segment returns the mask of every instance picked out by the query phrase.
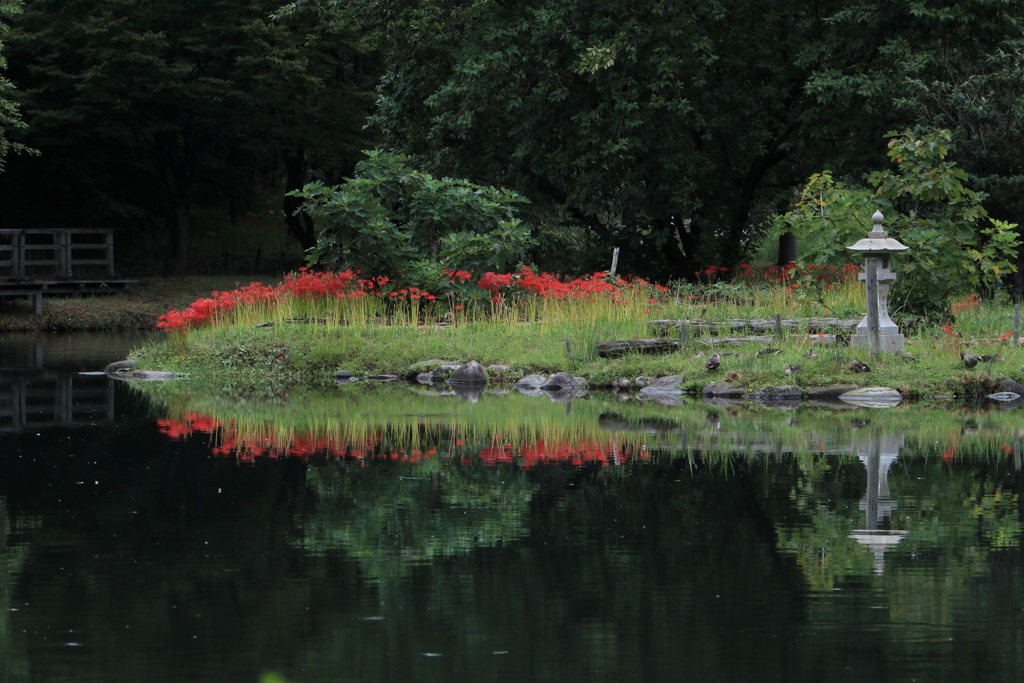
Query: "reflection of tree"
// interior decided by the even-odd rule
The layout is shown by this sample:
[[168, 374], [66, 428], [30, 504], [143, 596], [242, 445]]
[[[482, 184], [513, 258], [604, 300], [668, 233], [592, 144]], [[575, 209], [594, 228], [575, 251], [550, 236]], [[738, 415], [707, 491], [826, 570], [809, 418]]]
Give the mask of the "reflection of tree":
[[11, 545], [9, 541], [12, 531], [12, 524], [8, 513], [5, 499], [0, 496], [0, 681], [26, 681], [30, 679], [30, 670], [24, 638], [11, 627], [11, 616], [16, 608], [13, 599], [15, 585], [24, 563], [27, 552], [26, 546], [17, 544]]
[[[864, 465], [877, 467], [874, 475], [850, 461], [826, 457], [798, 457], [765, 469], [764, 477], [769, 492], [764, 499], [776, 529], [779, 550], [795, 558], [811, 591], [820, 596], [816, 609], [835, 610], [839, 596], [870, 585], [888, 610], [887, 625], [932, 638], [936, 628], [954, 631], [958, 614], [969, 614], [973, 611], [964, 589], [989, 576], [999, 550], [1019, 550], [1021, 531], [1019, 494], [1008, 490], [1003, 478], [1014, 463], [990, 453], [994, 467], [954, 460], [954, 453], [934, 446], [930, 449], [905, 449], [898, 459], [860, 456]], [[893, 543], [873, 544], [872, 534], [880, 534]], [[875, 445], [885, 441], [884, 435], [868, 435]], [[872, 485], [877, 487], [875, 500], [870, 496]]]
[[380, 579], [405, 576], [413, 566], [469, 553], [473, 548], [493, 546], [514, 541], [522, 537], [529, 504], [538, 487], [528, 481], [525, 474], [510, 467], [495, 467], [430, 460], [403, 469], [380, 464], [370, 468], [358, 468], [346, 463], [334, 462], [310, 465], [307, 479], [319, 498], [314, 513], [304, 520], [301, 547], [315, 554], [323, 554], [335, 549], [343, 549], [358, 561], [369, 576]]

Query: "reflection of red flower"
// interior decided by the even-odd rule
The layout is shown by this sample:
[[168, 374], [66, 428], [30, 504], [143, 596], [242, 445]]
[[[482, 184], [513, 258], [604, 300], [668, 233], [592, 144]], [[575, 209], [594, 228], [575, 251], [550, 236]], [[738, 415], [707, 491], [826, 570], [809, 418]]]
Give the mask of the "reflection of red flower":
[[526, 470], [538, 465], [557, 463], [577, 466], [589, 463], [612, 466], [650, 458], [646, 448], [628, 444], [615, 444], [591, 440], [552, 443], [541, 440], [519, 444], [497, 441], [475, 452], [465, 449], [465, 440], [450, 438], [440, 450], [435, 447], [402, 448], [384, 444], [385, 435], [377, 434], [356, 445], [334, 437], [311, 434], [302, 434], [278, 437], [268, 433], [242, 434], [233, 422], [225, 423], [209, 415], [190, 412], [184, 420], [157, 419], [159, 431], [174, 440], [181, 440], [198, 433], [214, 435], [215, 443], [211, 448], [212, 456], [231, 457], [242, 463], [252, 463], [258, 458], [296, 458], [306, 461], [314, 457], [336, 458], [361, 461], [376, 459], [415, 463], [437, 457], [449, 457], [460, 463], [480, 462], [492, 466], [515, 464]]
[[185, 438], [192, 432], [186, 422], [163, 419], [157, 419], [156, 423], [160, 432], [174, 440], [180, 440]]

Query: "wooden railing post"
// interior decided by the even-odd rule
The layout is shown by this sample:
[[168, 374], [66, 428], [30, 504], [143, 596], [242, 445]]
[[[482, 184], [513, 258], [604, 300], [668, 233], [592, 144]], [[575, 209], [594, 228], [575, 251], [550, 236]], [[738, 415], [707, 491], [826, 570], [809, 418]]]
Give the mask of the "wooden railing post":
[[114, 276], [114, 262], [113, 239], [113, 231], [107, 231], [104, 237], [106, 249], [105, 248], [106, 260], [106, 274], [111, 277]]
[[71, 278], [71, 232], [61, 230], [56, 232], [57, 258], [59, 271], [59, 277], [69, 279]]
[[25, 278], [25, 235], [23, 231], [18, 231], [13, 237], [13, 242], [14, 248], [12, 252], [13, 268], [14, 279], [21, 280]]

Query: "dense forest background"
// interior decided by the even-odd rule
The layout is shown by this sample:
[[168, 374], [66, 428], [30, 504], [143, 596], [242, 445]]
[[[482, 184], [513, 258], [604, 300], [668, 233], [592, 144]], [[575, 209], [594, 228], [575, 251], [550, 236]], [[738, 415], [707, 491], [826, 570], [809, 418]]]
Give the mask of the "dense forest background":
[[[733, 266], [779, 239], [779, 216], [791, 210], [811, 176], [825, 171], [853, 187], [904, 159], [888, 145], [897, 133], [912, 144], [944, 130], [941, 162], [917, 168], [912, 194], [902, 185], [891, 193], [901, 212], [912, 217], [953, 166], [992, 218], [1017, 224], [1024, 213], [1022, 183], [1024, 3], [1012, 1], [696, 0], [301, 0], [283, 6], [281, 0], [26, 0], [0, 2], [6, 77], [0, 83], [3, 227], [114, 227], [124, 264], [140, 271], [182, 273], [225, 268], [275, 267], [274, 258], [295, 260], [316, 243], [316, 225], [289, 193], [316, 179], [332, 186], [347, 180], [372, 148], [401, 152], [425, 173], [515, 191], [530, 200], [518, 212], [535, 237], [528, 258], [542, 268], [568, 273], [608, 268], [612, 247], [621, 247], [620, 269], [658, 279], [686, 278], [709, 264]], [[876, 207], [863, 206], [864, 226]]]

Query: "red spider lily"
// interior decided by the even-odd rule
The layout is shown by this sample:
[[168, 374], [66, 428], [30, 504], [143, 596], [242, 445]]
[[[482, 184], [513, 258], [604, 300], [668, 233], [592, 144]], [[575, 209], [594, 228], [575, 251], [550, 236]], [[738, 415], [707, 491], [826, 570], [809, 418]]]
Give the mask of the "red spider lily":
[[952, 312], [955, 314], [963, 312], [966, 309], [973, 307], [979, 306], [982, 304], [977, 293], [971, 293], [966, 298], [961, 301], [953, 302], [951, 305]]

